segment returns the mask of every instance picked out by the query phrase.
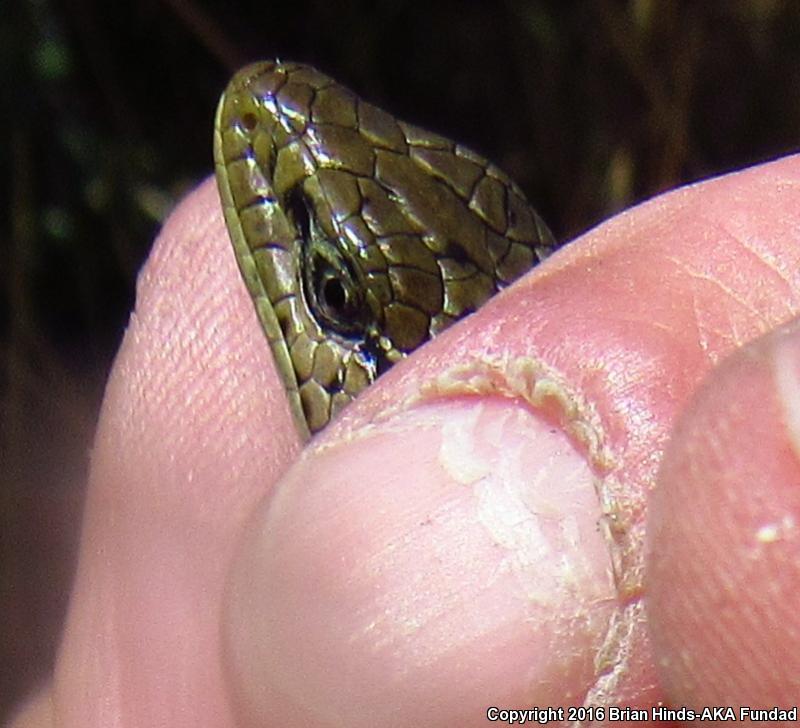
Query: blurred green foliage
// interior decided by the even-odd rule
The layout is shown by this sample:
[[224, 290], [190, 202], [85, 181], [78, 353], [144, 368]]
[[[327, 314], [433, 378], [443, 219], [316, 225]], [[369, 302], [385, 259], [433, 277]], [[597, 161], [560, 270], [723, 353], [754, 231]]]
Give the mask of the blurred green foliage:
[[88, 0], [6, 0], [0, 25], [0, 190], [6, 214], [0, 217], [0, 535], [0, 663], [17, 669], [0, 671], [0, 719], [18, 695], [49, 669], [73, 566], [87, 449], [106, 375], [134, 301], [135, 278], [162, 221], [182, 194], [211, 172], [211, 129], [216, 100], [231, 73], [246, 61], [270, 56], [312, 63], [395, 115], [473, 146], [501, 166], [520, 183], [559, 238], [569, 238], [639, 200], [674, 186], [792, 151], [800, 137], [800, 4], [786, 0], [692, 0], [438, 2], [296, 0], [292, 3], [153, 0], [111, 3]]

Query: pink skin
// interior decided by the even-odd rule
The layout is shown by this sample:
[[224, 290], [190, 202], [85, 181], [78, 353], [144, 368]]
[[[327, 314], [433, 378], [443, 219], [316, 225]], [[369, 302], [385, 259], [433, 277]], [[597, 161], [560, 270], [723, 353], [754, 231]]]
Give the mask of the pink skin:
[[[800, 672], [797, 616], [800, 422], [800, 332], [792, 328], [743, 346], [795, 316], [800, 308], [800, 158], [790, 158], [658, 198], [592, 231], [386, 376], [301, 454], [268, 349], [233, 260], [212, 181], [202, 184], [169, 219], [139, 280], [138, 303], [112, 373], [96, 438], [79, 569], [54, 680], [18, 717], [15, 726], [240, 726], [483, 725], [487, 706], [652, 705], [789, 704]], [[698, 399], [690, 396], [710, 371]]]

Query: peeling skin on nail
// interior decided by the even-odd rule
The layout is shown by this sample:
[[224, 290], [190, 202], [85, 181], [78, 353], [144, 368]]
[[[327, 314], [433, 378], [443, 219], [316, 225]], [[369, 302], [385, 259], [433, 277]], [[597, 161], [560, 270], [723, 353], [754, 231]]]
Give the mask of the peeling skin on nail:
[[483, 359], [458, 365], [421, 384], [418, 392], [402, 408], [449, 397], [476, 395], [503, 397], [525, 405], [535, 413], [555, 423], [572, 440], [579, 452], [585, 453], [589, 465], [595, 474], [594, 484], [602, 514], [599, 524], [608, 542], [614, 580], [621, 598], [630, 601], [640, 598], [642, 587], [642, 567], [635, 548], [631, 549], [627, 546], [630, 535], [630, 519], [625, 501], [620, 502], [619, 495], [624, 490], [616, 480], [615, 472], [618, 461], [605, 441], [604, 429], [594, 406], [572, 388], [559, 373], [538, 360], [530, 357], [509, 358], [503, 357], [494, 361]]
[[[588, 464], [596, 474], [595, 487], [603, 515], [601, 521], [610, 543], [619, 544], [626, 534], [627, 519], [619, 514], [616, 500], [609, 491], [619, 492], [618, 488], [607, 488], [613, 481], [617, 460], [606, 443], [601, 420], [594, 407], [568, 385], [559, 373], [536, 358], [499, 356], [492, 360], [484, 355], [480, 359], [464, 362], [443, 371], [433, 378], [425, 380], [410, 394], [385, 407], [367, 423], [361, 422], [339, 429], [339, 440], [329, 443], [324, 439], [305, 452], [320, 451], [371, 436], [375, 429], [391, 421], [402, 427], [402, 413], [419, 405], [454, 397], [473, 396], [490, 396], [510, 399], [523, 405], [556, 424], [587, 457]], [[476, 408], [471, 417], [447, 428], [443, 435], [443, 449], [440, 455], [442, 464], [455, 481], [469, 485], [477, 482], [486, 475], [487, 467], [485, 461], [467, 456], [472, 450], [471, 445], [482, 409]], [[615, 564], [615, 578], [620, 581], [624, 556], [619, 555]], [[499, 423], [498, 447], [508, 448], [500, 431], [504, 427]], [[634, 573], [631, 578], [638, 584], [640, 580]]]
[[624, 677], [632, 657], [628, 646], [631, 642], [631, 637], [636, 625], [645, 620], [643, 603], [639, 601], [624, 606], [622, 610], [615, 612], [604, 643], [595, 657], [596, 682], [586, 694], [583, 700], [583, 706], [607, 705], [617, 691], [617, 685]]
[[484, 457], [478, 457], [473, 444], [475, 439], [475, 430], [477, 423], [483, 412], [483, 406], [479, 403], [458, 422], [448, 421], [443, 427], [439, 459], [443, 468], [454, 481], [466, 485], [471, 485], [490, 474], [490, 468]]
[[[566, 556], [580, 551], [580, 528], [575, 517], [564, 513], [563, 493], [554, 496], [546, 483], [531, 479], [530, 467], [525, 465], [526, 443], [508, 437], [508, 433], [521, 431], [529, 414], [519, 409], [509, 409], [486, 426], [486, 420], [481, 417], [485, 409], [481, 403], [464, 412], [462, 419], [446, 423], [443, 428], [438, 458], [440, 464], [454, 482], [472, 488], [477, 503], [476, 516], [496, 544], [504, 549], [505, 554], [498, 566], [499, 571], [517, 575], [520, 589], [530, 601], [543, 605], [551, 604], [550, 582], [530, 577], [540, 564], [549, 562], [557, 573], [557, 581], [567, 588], [571, 585], [578, 589], [583, 577], [580, 562]], [[504, 456], [493, 463], [478, 453], [493, 442], [502, 449]], [[553, 527], [558, 531], [559, 555], [554, 553]], [[540, 478], [547, 479], [547, 467], [542, 467]]]
[[[521, 404], [555, 425], [572, 440], [578, 451], [586, 455], [587, 463], [595, 474], [594, 485], [601, 511], [599, 523], [608, 543], [614, 579], [620, 595], [627, 600], [635, 600], [641, 595], [642, 575], [636, 549], [626, 547], [630, 534], [630, 520], [625, 502], [619, 503], [619, 494], [623, 491], [614, 474], [619, 462], [606, 442], [601, 420], [594, 406], [571, 387], [560, 373], [534, 357], [512, 357], [501, 355], [491, 358], [484, 355], [479, 359], [463, 362], [415, 385], [411, 393], [382, 408], [369, 422], [358, 421], [348, 422], [346, 412], [338, 433], [340, 439], [329, 442], [324, 438], [307, 449], [306, 453], [338, 447], [342, 443], [368, 438], [380, 427], [403, 428], [402, 413], [417, 406], [456, 397], [487, 396], [505, 398]], [[486, 476], [486, 462], [468, 457], [481, 410], [476, 408], [472, 417], [448, 428], [443, 434], [443, 447], [440, 457], [441, 463], [456, 482], [473, 486]], [[509, 449], [498, 430], [498, 448]]]
[[614, 469], [615, 460], [604, 440], [600, 419], [593, 407], [569, 387], [558, 374], [539, 361], [529, 357], [520, 357], [515, 359], [496, 362], [481, 360], [458, 365], [443, 372], [433, 379], [422, 384], [418, 396], [419, 400], [427, 401], [449, 396], [474, 395], [490, 395], [504, 397], [523, 402], [540, 413], [555, 420], [564, 431], [587, 453], [590, 465], [602, 474]]

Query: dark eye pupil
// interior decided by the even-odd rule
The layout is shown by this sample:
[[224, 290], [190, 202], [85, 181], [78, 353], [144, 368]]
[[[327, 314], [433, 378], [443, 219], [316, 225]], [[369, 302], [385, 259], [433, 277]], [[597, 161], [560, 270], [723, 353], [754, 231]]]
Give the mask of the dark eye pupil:
[[323, 297], [325, 302], [329, 307], [338, 312], [342, 312], [346, 305], [347, 301], [347, 296], [343, 285], [337, 278], [328, 278], [323, 285]]

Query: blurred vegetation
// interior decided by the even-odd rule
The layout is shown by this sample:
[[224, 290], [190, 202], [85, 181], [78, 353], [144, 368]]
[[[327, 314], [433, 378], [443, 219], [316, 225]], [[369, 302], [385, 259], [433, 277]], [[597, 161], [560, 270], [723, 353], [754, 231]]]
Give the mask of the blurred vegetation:
[[692, 0], [439, 2], [423, 5], [404, 1], [318, 0], [223, 2], [216, 0], [135, 0], [121, 3], [86, 0], [5, 0], [0, 27], [0, 150], [4, 211], [0, 236], [0, 646], [0, 720], [16, 698], [50, 669], [74, 563], [88, 450], [104, 381], [133, 304], [136, 274], [162, 221], [180, 197], [211, 172], [211, 129], [216, 100], [231, 73], [246, 61], [269, 57], [311, 62], [398, 116], [468, 144], [498, 163], [519, 182], [558, 236], [567, 239], [626, 207], [667, 188], [790, 152], [800, 140], [800, 4], [786, 0]]

